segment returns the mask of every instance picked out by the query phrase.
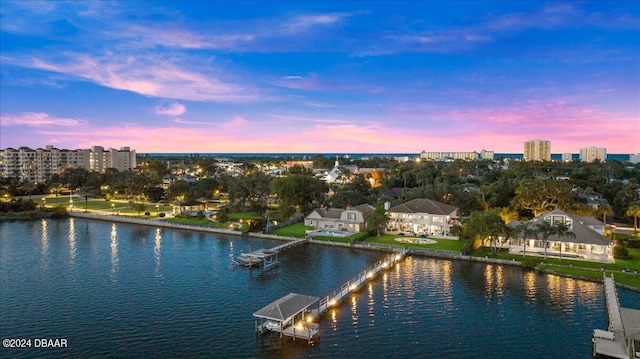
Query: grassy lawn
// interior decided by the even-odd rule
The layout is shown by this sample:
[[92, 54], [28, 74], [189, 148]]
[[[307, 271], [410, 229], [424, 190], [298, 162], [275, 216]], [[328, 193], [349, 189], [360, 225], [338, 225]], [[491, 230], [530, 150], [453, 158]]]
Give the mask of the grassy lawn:
[[315, 228], [309, 226], [305, 226], [303, 222], [299, 222], [285, 227], [273, 230], [268, 233], [283, 236], [293, 237], [300, 238], [304, 238], [306, 230], [311, 230]]
[[379, 237], [370, 237], [365, 241], [371, 243], [376, 243], [388, 245], [402, 246], [410, 248], [420, 248], [431, 249], [446, 250], [460, 252], [463, 250], [463, 242], [458, 240], [439, 239], [435, 238], [428, 238], [438, 242], [433, 244], [422, 244], [402, 243], [395, 241], [395, 238], [403, 237], [393, 234], [384, 234]]
[[[181, 217], [174, 218], [167, 218], [166, 220], [167, 222], [176, 223], [209, 227], [216, 228], [233, 229], [238, 228], [239, 223], [233, 222], [222, 223], [215, 221], [211, 221], [207, 219], [200, 219], [196, 217], [187, 217], [189, 218]], [[241, 231], [246, 231], [250, 228], [248, 224], [243, 224], [239, 227]]]
[[[129, 205], [128, 201], [106, 201], [103, 199], [89, 199], [85, 202], [84, 198], [73, 197], [73, 207], [79, 210], [84, 210], [86, 205], [86, 209], [91, 211], [120, 212], [120, 214], [131, 215], [138, 215], [138, 212], [131, 209]], [[45, 207], [53, 207], [57, 205], [62, 205], [68, 208], [71, 203], [69, 197], [60, 197], [56, 198], [47, 198], [45, 201]], [[169, 205], [161, 205], [157, 208], [152, 203], [141, 213], [141, 217], [144, 216], [144, 212], [150, 212], [153, 218], [157, 216], [158, 210], [161, 212], [171, 211], [173, 208]]]
[[633, 256], [631, 260], [616, 259], [616, 263], [605, 263], [584, 261], [567, 259], [551, 258], [544, 259], [543, 257], [535, 256], [528, 256], [524, 259], [522, 255], [510, 254], [505, 251], [492, 253], [487, 249], [472, 253], [473, 256], [494, 258], [501, 259], [515, 259], [522, 262], [527, 267], [553, 271], [559, 274], [566, 274], [591, 278], [599, 280], [603, 279], [603, 269], [608, 275], [615, 274], [615, 281], [628, 285], [640, 288], [640, 274], [623, 273], [622, 269], [629, 268], [631, 272], [636, 271], [640, 272], [640, 249], [629, 248], [629, 254]]
[[262, 217], [254, 214], [248, 213], [230, 213], [229, 215], [229, 219], [234, 220], [258, 220], [262, 219]]

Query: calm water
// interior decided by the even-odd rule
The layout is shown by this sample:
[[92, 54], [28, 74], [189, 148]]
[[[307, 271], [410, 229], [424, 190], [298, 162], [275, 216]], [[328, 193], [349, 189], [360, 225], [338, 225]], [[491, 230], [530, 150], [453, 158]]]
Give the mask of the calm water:
[[[294, 248], [280, 254], [281, 266], [265, 275], [230, 266], [229, 255], [277, 245], [281, 242], [74, 219], [0, 223], [0, 338], [67, 338], [69, 347], [65, 349], [0, 349], [0, 357], [65, 357], [164, 358], [187, 357], [231, 358], [327, 357], [348, 358], [358, 357], [381, 358], [413, 357], [428, 358], [584, 358], [590, 357], [590, 338], [593, 328], [606, 328], [603, 288], [600, 284], [543, 275], [513, 267], [410, 257], [379, 277], [320, 321], [321, 340], [313, 346], [288, 340], [283, 343], [274, 335], [255, 337], [252, 312], [290, 292], [321, 296], [329, 293], [382, 257], [383, 253], [309, 245]], [[619, 289], [621, 305], [640, 308], [640, 294]]]

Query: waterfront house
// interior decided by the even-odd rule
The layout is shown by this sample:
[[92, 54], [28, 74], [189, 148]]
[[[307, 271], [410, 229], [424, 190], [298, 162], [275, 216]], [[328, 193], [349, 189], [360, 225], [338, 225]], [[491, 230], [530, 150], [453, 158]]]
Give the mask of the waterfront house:
[[[528, 221], [529, 227], [534, 228], [540, 223], [545, 221], [553, 225], [561, 223], [565, 223], [569, 229], [576, 236], [560, 236], [554, 233], [548, 237], [546, 245], [547, 249], [547, 256], [559, 257], [561, 253], [563, 257], [603, 262], [613, 262], [612, 252], [613, 242], [602, 235], [603, 224], [600, 225], [596, 219], [587, 220], [585, 217], [573, 216], [561, 210], [557, 209], [534, 218]], [[539, 238], [523, 238], [520, 233], [517, 239], [510, 240], [508, 245], [510, 253], [522, 253], [524, 249], [524, 241], [526, 241], [526, 250], [527, 254], [535, 254], [542, 255], [545, 250], [542, 236], [538, 235]], [[514, 221], [507, 224], [514, 229], [522, 221]]]
[[417, 198], [393, 207], [388, 210], [389, 218], [387, 226], [387, 232], [407, 232], [419, 235], [449, 235], [451, 231], [451, 227], [456, 223], [458, 208], [444, 203], [424, 198]]
[[318, 229], [329, 229], [344, 230], [350, 232], [359, 232], [366, 229], [366, 223], [368, 215], [376, 209], [368, 204], [363, 204], [348, 209], [332, 208], [322, 208], [314, 209], [309, 215], [305, 217], [304, 222], [305, 226], [311, 226]]

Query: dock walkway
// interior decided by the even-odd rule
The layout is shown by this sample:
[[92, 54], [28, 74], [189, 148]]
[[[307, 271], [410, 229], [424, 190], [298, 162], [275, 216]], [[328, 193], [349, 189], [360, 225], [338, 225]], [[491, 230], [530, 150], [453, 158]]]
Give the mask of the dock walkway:
[[609, 331], [594, 330], [593, 344], [594, 355], [601, 355], [612, 358], [628, 359], [629, 357], [625, 340], [624, 330], [620, 310], [620, 306], [617, 295], [614, 281], [612, 277], [604, 277], [604, 284], [605, 296], [609, 322]]
[[251, 268], [255, 266], [262, 266], [263, 272], [269, 269], [278, 265], [277, 255], [280, 251], [300, 245], [308, 242], [308, 239], [304, 238], [288, 242], [269, 249], [264, 248], [248, 253], [243, 253], [231, 260], [237, 265]]
[[[263, 334], [269, 331], [278, 332], [281, 337], [286, 336], [296, 338], [305, 339], [311, 342], [319, 335], [319, 324], [311, 322], [322, 316], [331, 308], [336, 306], [344, 299], [359, 289], [364, 284], [386, 269], [406, 257], [407, 250], [389, 254], [384, 258], [357, 275], [330, 294], [322, 298], [306, 296], [292, 293], [266, 306], [252, 315], [259, 318], [261, 323], [256, 323], [256, 332]], [[312, 303], [318, 302], [318, 308], [312, 309]], [[282, 315], [285, 311], [289, 315]]]
[[313, 316], [320, 316], [327, 312], [332, 307], [336, 305], [355, 291], [359, 290], [360, 286], [368, 281], [384, 270], [388, 268], [405, 257], [408, 251], [404, 250], [396, 253], [392, 253], [357, 275], [353, 278], [345, 283], [338, 289], [330, 294], [320, 299], [319, 305], [317, 310], [312, 311]]

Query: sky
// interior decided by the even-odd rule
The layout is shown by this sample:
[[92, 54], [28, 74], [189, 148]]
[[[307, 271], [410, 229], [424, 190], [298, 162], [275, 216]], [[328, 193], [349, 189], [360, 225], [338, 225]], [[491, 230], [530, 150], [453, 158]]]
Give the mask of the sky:
[[417, 153], [423, 151], [494, 151], [498, 153], [523, 153], [523, 142], [537, 138], [550, 141], [552, 153], [578, 153], [581, 147], [605, 147], [608, 153], [640, 153], [640, 1], [559, 2], [411, 1], [296, 2], [292, 1], [178, 1], [4, 1], [0, 2], [0, 148], [14, 147], [77, 149], [98, 145], [113, 149], [128, 146], [140, 153]]

